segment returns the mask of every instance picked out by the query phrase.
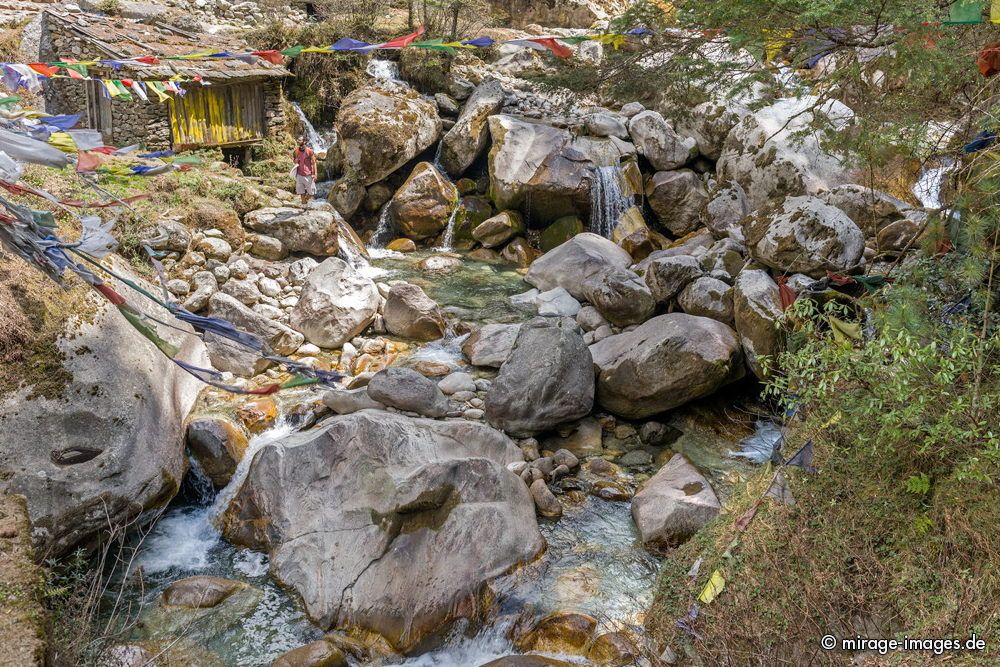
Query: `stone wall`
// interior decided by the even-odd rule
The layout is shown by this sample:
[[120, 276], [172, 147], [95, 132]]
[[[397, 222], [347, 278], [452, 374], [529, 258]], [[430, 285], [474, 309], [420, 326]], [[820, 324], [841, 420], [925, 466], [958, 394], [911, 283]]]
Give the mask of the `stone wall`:
[[36, 564], [31, 538], [32, 526], [28, 516], [26, 501], [23, 496], [0, 494], [0, 664], [22, 667], [40, 667], [45, 664], [46, 646], [45, 640], [46, 612], [41, 603], [43, 576]]
[[265, 129], [268, 136], [278, 136], [286, 131], [286, 124], [285, 103], [283, 90], [279, 79], [271, 79], [263, 82], [264, 96]]

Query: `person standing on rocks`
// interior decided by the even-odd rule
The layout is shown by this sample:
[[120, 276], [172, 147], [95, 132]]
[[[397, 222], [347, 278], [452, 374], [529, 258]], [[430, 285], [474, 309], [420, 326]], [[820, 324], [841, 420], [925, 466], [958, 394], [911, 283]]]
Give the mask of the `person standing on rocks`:
[[316, 192], [317, 157], [315, 153], [307, 144], [305, 136], [298, 136], [297, 146], [293, 153], [293, 160], [296, 166], [295, 172], [296, 188], [296, 194], [300, 195], [302, 204], [306, 205]]

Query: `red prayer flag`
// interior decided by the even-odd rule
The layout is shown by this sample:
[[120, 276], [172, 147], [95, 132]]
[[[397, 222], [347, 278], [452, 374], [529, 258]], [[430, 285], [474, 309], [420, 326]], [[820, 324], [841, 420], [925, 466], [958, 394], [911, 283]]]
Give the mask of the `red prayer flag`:
[[92, 153], [84, 151], [78, 152], [78, 157], [76, 169], [77, 172], [93, 172], [100, 166], [102, 161], [99, 153]]
[[556, 56], [560, 58], [567, 58], [571, 56], [573, 52], [570, 48], [560, 43], [554, 38], [540, 38], [536, 39], [526, 40], [537, 43], [547, 48]]
[[1000, 42], [996, 42], [985, 46], [980, 52], [977, 59], [977, 63], [980, 73], [985, 77], [990, 77], [1000, 72]]
[[284, 61], [284, 57], [276, 50], [269, 50], [267, 51], [260, 51], [252, 52], [252, 54], [275, 65], [281, 65]]
[[42, 63], [29, 63], [27, 66], [36, 72], [45, 76], [50, 77], [58, 73], [58, 67], [52, 66]]
[[794, 289], [787, 285], [787, 276], [780, 276], [777, 278], [777, 282], [779, 289], [779, 296], [783, 311], [791, 307], [797, 299], [797, 294]]
[[425, 33], [425, 29], [423, 25], [420, 25], [416, 31], [408, 35], [393, 39], [378, 46], [378, 48], [387, 49], [394, 49], [403, 48], [409, 45], [419, 37]]
[[155, 65], [160, 63], [159, 59], [153, 56], [141, 56], [133, 59], [135, 61], [150, 65]]

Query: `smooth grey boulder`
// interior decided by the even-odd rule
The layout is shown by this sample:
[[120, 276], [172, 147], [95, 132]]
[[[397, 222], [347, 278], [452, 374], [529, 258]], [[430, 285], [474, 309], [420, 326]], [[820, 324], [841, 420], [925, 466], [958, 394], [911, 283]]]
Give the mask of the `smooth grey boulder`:
[[656, 302], [651, 292], [642, 278], [637, 274], [627, 269], [611, 268], [605, 272], [592, 276], [586, 280], [583, 286], [585, 297], [608, 321], [617, 326], [625, 326], [642, 323], [654, 313]]
[[803, 273], [815, 278], [824, 277], [827, 271], [845, 272], [857, 265], [864, 252], [864, 235], [854, 222], [841, 210], [824, 203], [816, 197], [787, 197], [779, 209], [765, 208], [744, 219], [743, 226], [746, 244], [751, 256], [770, 267], [786, 273]]
[[704, 211], [703, 220], [706, 226], [717, 239], [730, 238], [740, 242], [744, 240], [741, 222], [751, 212], [745, 191], [739, 183], [732, 181], [719, 187], [712, 193]]
[[597, 401], [604, 409], [626, 418], [644, 418], [672, 409], [693, 400], [709, 395], [721, 387], [742, 377], [745, 372], [739, 340], [734, 329], [713, 319], [680, 313], [672, 313], [652, 318], [633, 330], [606, 338], [590, 346], [597, 375]]
[[577, 235], [541, 256], [532, 263], [524, 280], [543, 292], [558, 287], [563, 287], [577, 300], [587, 300], [585, 282], [614, 268], [625, 269], [632, 263], [631, 255], [611, 241], [596, 234], [587, 232]]
[[[304, 341], [303, 335], [287, 326], [283, 325], [260, 314], [226, 293], [217, 292], [210, 297], [208, 306], [210, 316], [227, 320], [239, 328], [256, 336], [279, 355], [287, 355], [295, 352]], [[213, 366], [220, 371], [227, 371], [243, 377], [253, 377], [275, 364], [265, 359], [256, 351], [210, 332], [203, 336]]]
[[664, 304], [676, 297], [689, 283], [701, 277], [704, 271], [700, 263], [695, 258], [688, 255], [682, 255], [671, 257], [664, 257], [651, 261], [646, 269], [645, 281], [657, 303]]
[[282, 258], [290, 252], [304, 252], [318, 256], [331, 256], [337, 254], [339, 247], [339, 226], [342, 222], [338, 213], [330, 211], [311, 210], [284, 207], [280, 208], [264, 208], [247, 213], [243, 221], [243, 225], [254, 231], [276, 239], [280, 242], [283, 251], [278, 259]]
[[826, 203], [844, 211], [862, 231], [867, 239], [873, 237], [883, 228], [894, 222], [905, 218], [908, 212], [913, 210], [912, 206], [886, 193], [855, 184], [845, 184], [816, 195]]
[[765, 270], [744, 270], [737, 275], [734, 286], [734, 308], [735, 328], [739, 334], [746, 361], [752, 372], [759, 378], [766, 379], [767, 375], [760, 357], [768, 357], [771, 367], [777, 361], [777, 357], [784, 348], [784, 334], [775, 324], [782, 314], [782, 307], [778, 285]]
[[341, 415], [353, 413], [365, 409], [385, 409], [384, 405], [370, 397], [365, 387], [354, 389], [335, 389], [324, 393], [322, 399], [323, 404], [337, 414]]
[[733, 326], [733, 288], [728, 284], [718, 279], [704, 275], [688, 284], [678, 296], [678, 304], [685, 313], [698, 316], [711, 318]]
[[302, 333], [309, 342], [324, 348], [337, 348], [361, 333], [374, 319], [381, 298], [373, 281], [361, 275], [343, 260], [332, 257], [326, 259], [312, 270], [306, 279], [298, 302], [290, 314], [290, 326]]
[[489, 127], [488, 118], [501, 110], [504, 100], [504, 93], [498, 80], [490, 78], [484, 81], [477, 87], [463, 108], [455, 124], [444, 136], [442, 142], [441, 163], [448, 174], [455, 178], [461, 176], [485, 149], [489, 139]]
[[407, 283], [393, 285], [390, 289], [383, 310], [383, 316], [388, 333], [401, 337], [424, 341], [436, 340], [444, 336], [447, 326], [443, 310], [419, 286]]
[[[51, 352], [55, 356], [41, 380], [50, 386], [40, 390], [25, 373], [25, 385], [0, 392], [0, 493], [24, 495], [33, 526], [32, 537], [38, 559], [63, 556], [78, 547], [91, 547], [109, 528], [117, 530], [136, 523], [145, 511], [165, 506], [177, 492], [187, 466], [184, 450], [185, 419], [203, 385], [169, 360], [125, 320], [114, 304], [85, 289], [67, 305], [71, 313]], [[209, 365], [204, 345], [187, 325], [176, 323], [184, 332], [162, 327], [158, 333], [179, 348], [178, 359], [199, 366]], [[163, 318], [163, 310], [146, 299], [130, 297], [130, 303], [143, 314]], [[112, 268], [153, 292], [158, 291], [131, 271], [126, 263], [113, 256]], [[28, 269], [27, 280], [50, 280]], [[39, 301], [39, 310], [49, 308], [48, 301]]]
[[370, 398], [380, 403], [405, 411], [414, 412], [423, 416], [435, 418], [444, 416], [448, 412], [447, 399], [435, 382], [409, 368], [392, 367], [376, 373], [367, 385], [367, 392]]
[[290, 436], [257, 451], [242, 485], [223, 514], [223, 532], [230, 542], [269, 552], [271, 576], [300, 595], [309, 616], [323, 629], [347, 625], [381, 634], [402, 654], [446, 633], [455, 621], [475, 618], [480, 611], [480, 595], [486, 582], [535, 557], [544, 547], [529, 489], [505, 467], [522, 459], [522, 452], [503, 434], [481, 423], [416, 419], [384, 412], [363, 411], [326, 420], [317, 428]]
[[707, 191], [702, 180], [695, 172], [688, 169], [682, 169], [675, 171], [660, 171], [650, 176], [645, 183], [645, 193], [650, 206], [660, 223], [675, 236], [682, 236], [698, 229], [701, 225], [702, 211], [709, 200]]
[[722, 506], [708, 480], [681, 454], [676, 454], [653, 477], [646, 481], [632, 499], [632, 515], [645, 547], [655, 550], [675, 547], [689, 539], [700, 529], [719, 514]]
[[680, 168], [697, 154], [697, 144], [694, 138], [680, 136], [669, 123], [658, 112], [646, 110], [630, 118], [627, 127], [639, 153], [643, 155], [656, 170], [670, 170]]
[[522, 324], [511, 354], [501, 367], [499, 373], [488, 390], [485, 401], [486, 417], [490, 423], [510, 434], [521, 437], [551, 429], [561, 424], [581, 418], [590, 413], [594, 399], [594, 378], [591, 355], [575, 325], [567, 327], [565, 320], [554, 318], [536, 318]]
[[499, 368], [510, 355], [521, 326], [520, 324], [486, 324], [470, 334], [462, 346], [462, 352], [474, 366], [485, 366]]

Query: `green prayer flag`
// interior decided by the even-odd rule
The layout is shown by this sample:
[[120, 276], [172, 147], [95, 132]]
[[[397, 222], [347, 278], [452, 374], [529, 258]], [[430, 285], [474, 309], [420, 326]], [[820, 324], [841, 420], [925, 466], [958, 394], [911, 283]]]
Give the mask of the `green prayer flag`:
[[112, 82], [116, 89], [118, 89], [121, 97], [126, 100], [131, 101], [133, 98], [131, 93], [127, 87], [119, 80], [113, 80]]
[[305, 47], [300, 45], [296, 45], [279, 51], [280, 54], [287, 57], [295, 57], [299, 56]]
[[21, 101], [21, 96], [12, 95], [0, 98], [0, 106], [7, 106]]
[[141, 315], [126, 304], [118, 306], [120, 312], [129, 322], [133, 327], [149, 340], [162, 352], [168, 357], [172, 359], [181, 351], [176, 346], [161, 338], [153, 328], [145, 321]]
[[558, 37], [559, 41], [571, 45], [577, 45], [589, 40], [591, 38], [587, 36], [571, 36], [567, 37]]
[[846, 342], [848, 339], [861, 341], [862, 337], [860, 324], [846, 322], [828, 314], [828, 319], [835, 342], [841, 343]]
[[88, 70], [86, 65], [74, 63], [70, 64], [64, 63], [60, 65], [67, 69], [72, 70], [84, 76], [88, 76]]
[[983, 0], [955, 0], [951, 6], [949, 18], [944, 24], [977, 24], [983, 22]]
[[410, 46], [417, 48], [421, 48], [446, 52], [452, 55], [456, 55], [456, 49], [445, 45], [443, 38], [438, 38], [436, 39], [413, 43]]

